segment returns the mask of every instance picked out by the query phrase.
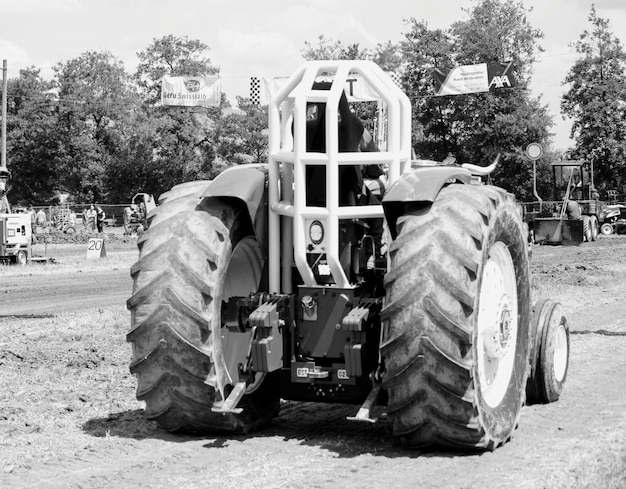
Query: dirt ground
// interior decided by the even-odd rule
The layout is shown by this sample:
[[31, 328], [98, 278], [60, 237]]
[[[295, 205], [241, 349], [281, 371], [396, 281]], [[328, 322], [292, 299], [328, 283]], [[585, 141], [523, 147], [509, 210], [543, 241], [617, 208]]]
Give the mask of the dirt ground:
[[266, 430], [246, 436], [220, 437], [171, 436], [143, 417], [143, 405], [134, 398], [135, 381], [128, 371], [131, 350], [124, 337], [130, 322], [124, 303], [132, 288], [129, 271], [137, 251], [124, 245], [111, 250], [107, 258], [96, 263], [84, 260], [84, 245], [68, 245], [48, 252], [58, 254], [57, 264], [27, 266], [24, 270], [0, 268], [0, 487], [31, 488], [127, 487], [132, 488], [325, 488], [329, 487], [452, 488], [625, 488], [626, 483], [626, 236], [601, 236], [597, 242], [574, 247], [535, 247], [533, 251], [533, 297], [548, 297], [563, 303], [572, 330], [570, 369], [561, 399], [556, 404], [524, 406], [519, 427], [508, 444], [492, 453], [474, 454], [406, 451], [392, 440], [390, 423], [378, 409], [379, 422], [370, 426], [346, 421], [358, 407], [285, 402], [280, 413]]

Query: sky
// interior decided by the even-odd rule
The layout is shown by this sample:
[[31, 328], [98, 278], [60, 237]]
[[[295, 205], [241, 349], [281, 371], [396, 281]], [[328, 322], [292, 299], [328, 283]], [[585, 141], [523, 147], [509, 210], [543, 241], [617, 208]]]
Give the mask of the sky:
[[[18, 77], [20, 69], [35, 65], [47, 79], [52, 76], [52, 66], [75, 58], [87, 51], [108, 51], [123, 61], [128, 71], [133, 72], [137, 64], [137, 52], [145, 50], [155, 39], [171, 34], [200, 40], [209, 46], [209, 58], [220, 70], [223, 90], [234, 103], [236, 95], [248, 96], [249, 79], [253, 76], [268, 78], [289, 76], [303, 63], [301, 52], [307, 41], [315, 45], [319, 35], [349, 44], [357, 43], [363, 48], [374, 49], [378, 43], [399, 42], [408, 29], [405, 20], [413, 18], [427, 21], [430, 28], [447, 28], [455, 21], [468, 19], [465, 10], [476, 4], [474, 0], [120, 0], [0, 0], [0, 59], [7, 59], [9, 78]], [[571, 46], [585, 29], [591, 29], [588, 17], [593, 2], [599, 16], [610, 20], [610, 30], [626, 44], [626, 1], [618, 0], [521, 0], [531, 10], [527, 20], [545, 34], [540, 46], [545, 49], [535, 67], [531, 89], [548, 107], [555, 123], [553, 140], [555, 149], [567, 149], [572, 143], [569, 137], [571, 122], [560, 115], [560, 99], [564, 89], [562, 82], [578, 55]]]

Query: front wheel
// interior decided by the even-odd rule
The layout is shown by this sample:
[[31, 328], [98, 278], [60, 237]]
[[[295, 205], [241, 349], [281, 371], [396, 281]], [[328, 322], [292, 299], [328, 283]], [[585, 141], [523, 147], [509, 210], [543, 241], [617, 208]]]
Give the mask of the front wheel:
[[603, 235], [609, 235], [613, 233], [614, 232], [613, 227], [610, 223], [603, 223], [601, 226], [600, 230]]
[[528, 374], [528, 355], [530, 346], [529, 265], [525, 228], [511, 195], [493, 187], [454, 184], [442, 189], [433, 205], [417, 205], [397, 220], [398, 235], [390, 246], [391, 266], [385, 280], [387, 293], [383, 315], [383, 336], [382, 351], [384, 362], [383, 386], [389, 394], [388, 412], [393, 422], [393, 433], [411, 448], [435, 445], [476, 449], [493, 449], [507, 441], [518, 423]]
[[22, 250], [21, 250], [19, 251], [18, 251], [14, 258], [16, 264], [21, 266], [25, 266], [27, 264], [28, 260], [28, 255], [26, 251]]
[[[132, 327], [126, 339], [133, 344], [133, 359], [130, 369], [138, 378], [137, 398], [146, 402], [146, 415], [169, 431], [200, 432], [229, 431], [246, 432], [266, 424], [279, 409], [279, 386], [277, 375], [252, 372], [250, 368], [243, 375], [240, 368], [245, 367], [252, 333], [225, 325], [220, 318], [223, 305], [231, 297], [240, 297], [258, 291], [263, 269], [263, 258], [244, 211], [236, 206], [216, 199], [200, 199], [204, 189], [194, 184], [178, 190], [162, 200], [153, 213], [149, 227], [138, 239], [140, 258], [130, 271], [134, 281], [133, 294], [127, 303], [132, 313]], [[210, 409], [224, 400], [236, 383], [242, 379], [242, 374], [247, 382], [245, 394], [239, 403], [240, 413], [215, 413]]]

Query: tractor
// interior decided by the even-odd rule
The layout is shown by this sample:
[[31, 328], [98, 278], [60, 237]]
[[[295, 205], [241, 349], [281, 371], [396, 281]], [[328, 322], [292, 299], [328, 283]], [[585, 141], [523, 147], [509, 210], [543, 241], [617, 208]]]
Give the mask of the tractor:
[[[513, 195], [481, 181], [494, 167], [411, 162], [411, 101], [386, 73], [371, 61], [310, 61], [301, 66], [273, 98], [269, 106], [269, 163], [240, 165], [225, 170], [213, 180], [183, 183], [163, 194], [148, 218], [150, 226], [138, 239], [139, 257], [130, 270], [134, 291], [126, 303], [131, 312], [131, 330], [126, 334], [134, 352], [130, 370], [137, 378], [137, 398], [145, 402], [145, 415], [168, 431], [191, 433], [246, 433], [266, 426], [277, 413], [283, 400], [354, 404], [353, 422], [373, 423], [377, 409], [387, 414], [394, 436], [410, 449], [430, 446], [469, 450], [492, 450], [510, 440], [527, 399], [545, 403], [558, 399], [566, 379], [569, 355], [569, 332], [562, 305], [544, 298], [531, 307], [528, 234]], [[347, 100], [356, 78], [378, 97], [381, 129], [376, 150], [361, 144], [366, 131]], [[364, 169], [372, 165], [384, 168], [388, 188], [379, 199], [364, 182]]]
[[600, 218], [601, 225], [600, 230], [603, 235], [609, 235], [614, 233], [621, 234], [626, 234], [626, 204], [622, 203], [614, 203], [612, 204], [607, 204], [603, 209]]
[[[558, 160], [551, 163], [553, 184], [551, 201], [545, 201], [541, 200], [524, 204], [525, 218], [529, 225], [534, 241], [541, 244], [570, 245], [579, 245], [585, 241], [589, 242], [596, 241], [600, 231], [600, 221], [602, 213], [602, 204], [598, 199], [599, 195], [593, 185], [593, 166], [588, 162], [581, 160]], [[536, 189], [536, 173], [534, 179], [534, 188]]]
[[147, 216], [151, 210], [155, 207], [154, 199], [152, 195], [145, 193], [137, 193], [132, 199], [131, 204], [124, 209], [123, 219], [124, 233], [125, 235], [140, 234], [148, 227]]

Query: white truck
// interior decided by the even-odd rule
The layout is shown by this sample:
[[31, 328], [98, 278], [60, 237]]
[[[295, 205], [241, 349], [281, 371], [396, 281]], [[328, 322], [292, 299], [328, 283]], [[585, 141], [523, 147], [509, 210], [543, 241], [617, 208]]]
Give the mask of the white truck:
[[16, 264], [25, 265], [31, 257], [31, 246], [32, 234], [30, 213], [0, 213], [0, 260]]

